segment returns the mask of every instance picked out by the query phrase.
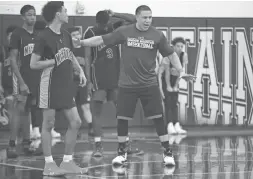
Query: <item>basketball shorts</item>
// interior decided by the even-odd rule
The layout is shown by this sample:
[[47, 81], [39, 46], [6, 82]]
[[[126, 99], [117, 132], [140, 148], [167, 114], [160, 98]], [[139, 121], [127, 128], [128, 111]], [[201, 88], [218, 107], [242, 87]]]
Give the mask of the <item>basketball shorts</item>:
[[69, 62], [64, 61], [60, 66], [55, 69], [53, 68], [55, 67], [48, 68], [44, 70], [43, 71], [41, 75], [38, 92], [38, 104], [39, 108], [48, 109], [60, 110], [65, 109], [70, 109], [76, 106], [75, 101], [75, 84], [73, 80], [73, 69], [69, 68], [71, 67], [69, 63]]
[[158, 85], [157, 86], [153, 86], [140, 88], [119, 88], [117, 104], [117, 119], [122, 119], [129, 120], [133, 119], [134, 114], [136, 108], [137, 100], [140, 99], [144, 112], [146, 119], [152, 119], [159, 118], [163, 116], [163, 110], [162, 101], [159, 88]]
[[97, 91], [93, 92], [92, 99], [94, 101], [102, 101], [100, 102], [108, 101], [112, 101], [116, 102], [117, 100], [118, 89], [98, 89], [100, 90], [95, 90]]
[[90, 94], [89, 96], [87, 86], [82, 87], [78, 86], [77, 88], [76, 86], [76, 94], [75, 99], [76, 105], [80, 106], [81, 105], [86, 104], [90, 102]]

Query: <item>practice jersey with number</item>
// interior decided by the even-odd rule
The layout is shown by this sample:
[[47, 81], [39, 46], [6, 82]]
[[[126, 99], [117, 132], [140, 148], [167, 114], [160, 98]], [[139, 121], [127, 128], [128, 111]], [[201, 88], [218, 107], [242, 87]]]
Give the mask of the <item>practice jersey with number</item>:
[[[100, 46], [92, 48], [92, 52], [91, 57], [92, 55], [91, 70], [91, 79], [95, 90], [102, 89], [113, 89], [118, 87], [119, 72], [120, 64], [120, 57], [119, 46], [117, 45], [100, 45]], [[105, 29], [101, 29], [97, 27], [94, 27], [88, 28], [84, 35], [84, 39], [90, 38], [96, 36], [107, 34], [114, 31], [112, 24]]]

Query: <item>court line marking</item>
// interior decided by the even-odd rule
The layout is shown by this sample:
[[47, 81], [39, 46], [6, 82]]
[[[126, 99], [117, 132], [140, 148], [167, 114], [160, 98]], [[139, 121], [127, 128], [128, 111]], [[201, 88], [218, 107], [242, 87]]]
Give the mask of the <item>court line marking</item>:
[[13, 167], [21, 168], [26, 169], [35, 170], [39, 171], [43, 171], [43, 169], [41, 168], [32, 167], [19, 165], [13, 164], [4, 163], [0, 163], [0, 165], [4, 166]]
[[[41, 168], [30, 167], [26, 166], [11, 164], [4, 163], [0, 163], [0, 165], [14, 167], [21, 168], [29, 170], [33, 170], [42, 171], [44, 170]], [[215, 172], [210, 172], [208, 173], [187, 173], [183, 174], [183, 173], [171, 175], [174, 176], [180, 176], [197, 175], [203, 175], [212, 174], [210, 175], [226, 173], [232, 173], [230, 172]], [[164, 174], [156, 174], [152, 175], [127, 175], [128, 177], [131, 176], [133, 177], [140, 176], [148, 177], [153, 176], [164, 176]], [[140, 162], [127, 162], [131, 164], [138, 163], [163, 163], [160, 161], [142, 161]], [[106, 167], [111, 165], [113, 164], [102, 164], [104, 165], [99, 165], [87, 167], [84, 168], [89, 169], [100, 167]], [[253, 171], [240, 171], [238, 172], [232, 172], [233, 174], [236, 173], [249, 173]], [[87, 176], [93, 178], [100, 178], [102, 177], [98, 177], [87, 175], [74, 175], [77, 176]], [[103, 177], [110, 178], [114, 178], [119, 176], [101, 176]], [[188, 160], [178, 160], [181, 161], [190, 161]], [[113, 171], [113, 172], [117, 174], [117, 173]]]
[[[4, 163], [0, 163], [0, 165], [5, 166], [21, 168], [28, 170], [32, 170], [43, 171], [43, 169], [41, 168], [30, 167], [28, 166], [19, 165]], [[213, 174], [211, 175], [215, 174], [211, 172], [207, 173], [193, 173], [177, 174], [174, 176], [181, 176], [181, 175], [185, 176], [186, 174], [188, 175], [192, 175], [192, 174], [196, 175]], [[111, 165], [113, 164], [102, 164], [104, 165], [99, 165], [87, 167], [84, 168], [89, 169], [100, 167], [106, 167]], [[139, 162], [129, 162], [130, 164], [137, 163], [157, 163], [162, 161], [141, 161]], [[126, 175], [129, 176], [162, 176], [165, 174], [157, 174], [155, 175]], [[189, 162], [187, 161], [203, 162], [203, 160], [178, 160], [178, 162]], [[182, 144], [176, 144], [178, 145], [192, 147], [198, 147], [196, 146]], [[248, 173], [252, 171], [240, 171], [238, 172], [232, 172], [235, 173]], [[224, 151], [229, 150], [227, 151], [232, 151], [234, 150], [226, 149], [220, 149], [218, 150]], [[232, 173], [230, 172], [219, 172], [219, 174], [226, 173]], [[104, 176], [102, 177], [107, 177], [111, 178], [112, 177], [117, 177], [115, 176]], [[90, 177], [95, 178], [102, 178], [100, 177], [96, 177], [87, 175]], [[159, 143], [161, 142], [148, 142], [155, 144]], [[236, 151], [240, 151], [245, 153], [245, 151], [235, 149]], [[207, 161], [216, 161], [218, 160], [213, 160], [211, 159]], [[202, 145], [202, 148], [208, 148], [209, 150], [209, 147], [203, 147]], [[239, 161], [246, 161], [244, 160], [236, 160]], [[226, 161], [231, 161], [229, 160], [223, 160]], [[247, 152], [249, 153], [253, 153], [253, 152]], [[80, 176], [82, 175], [78, 175], [76, 176]], [[219, 152], [214, 152], [217, 153]], [[230, 160], [233, 161], [235, 160]], [[157, 141], [157, 139], [155, 140]]]

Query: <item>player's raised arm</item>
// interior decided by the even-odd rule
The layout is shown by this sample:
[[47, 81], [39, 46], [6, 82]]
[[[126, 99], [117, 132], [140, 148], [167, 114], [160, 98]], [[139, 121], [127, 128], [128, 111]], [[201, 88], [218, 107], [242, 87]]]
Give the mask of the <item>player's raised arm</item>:
[[56, 62], [55, 59], [49, 59], [41, 61], [41, 57], [43, 56], [45, 47], [45, 40], [40, 35], [36, 37], [35, 44], [34, 48], [33, 53], [31, 56], [31, 58], [30, 65], [31, 69], [35, 69], [40, 70], [38, 69], [43, 69], [54, 66]]

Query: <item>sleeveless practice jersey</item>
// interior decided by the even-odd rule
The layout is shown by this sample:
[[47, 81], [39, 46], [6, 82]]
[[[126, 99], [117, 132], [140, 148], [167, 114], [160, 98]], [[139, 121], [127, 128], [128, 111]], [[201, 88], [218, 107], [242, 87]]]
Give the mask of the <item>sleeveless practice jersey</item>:
[[[38, 80], [40, 75], [40, 71], [38, 70], [32, 70], [30, 67], [31, 54], [32, 54], [34, 48], [34, 44], [36, 33], [31, 34], [23, 28], [18, 28], [13, 31], [10, 42], [10, 48], [13, 49], [17, 49], [19, 52], [19, 61], [18, 63], [20, 70], [21, 75], [24, 81], [28, 87], [31, 93], [35, 93], [37, 92], [38, 84]], [[15, 81], [14, 84], [14, 93], [19, 93], [18, 87], [19, 87]], [[17, 78], [12, 78], [15, 79]]]
[[39, 91], [39, 107], [42, 108], [60, 109], [64, 109], [72, 107], [74, 98], [73, 85], [74, 84], [73, 77], [73, 66], [72, 62], [73, 52], [72, 53], [73, 48], [72, 39], [69, 33], [65, 30], [61, 30], [61, 34], [57, 34], [48, 27], [44, 30], [37, 36], [34, 49], [34, 53], [41, 56], [41, 60], [53, 59], [57, 60], [55, 66], [44, 69], [42, 73], [40, 78]]
[[[95, 89], [113, 89], [118, 87], [119, 72], [120, 58], [119, 47], [116, 45], [103, 45], [96, 47], [92, 48], [92, 52], [91, 73], [91, 79]], [[90, 38], [96, 36], [107, 34], [113, 31], [114, 30], [113, 26], [110, 25], [106, 30], [95, 27], [89, 28], [86, 32], [84, 36], [85, 39]]]
[[6, 91], [7, 89], [8, 93], [12, 93], [13, 91], [13, 79], [12, 79], [13, 77], [12, 72], [11, 65], [9, 57], [9, 47], [5, 46], [4, 47], [0, 47], [0, 58], [2, 65], [2, 71], [3, 69], [2, 76], [2, 84], [5, 91]]

